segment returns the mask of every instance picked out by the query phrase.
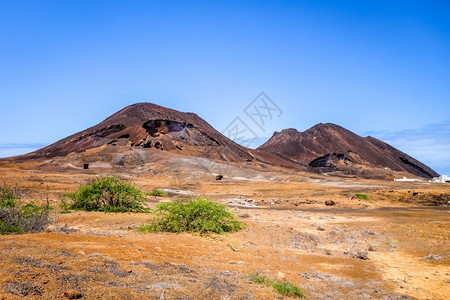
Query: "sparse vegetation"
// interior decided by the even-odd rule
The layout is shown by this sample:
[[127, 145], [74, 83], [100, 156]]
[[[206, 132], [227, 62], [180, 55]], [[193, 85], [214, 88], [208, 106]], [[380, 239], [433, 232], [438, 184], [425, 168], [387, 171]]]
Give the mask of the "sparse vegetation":
[[154, 189], [154, 190], [147, 193], [147, 195], [157, 197], [163, 197], [167, 196], [167, 193], [159, 189]]
[[48, 205], [42, 206], [37, 205], [34, 201], [24, 204], [20, 201], [21, 197], [18, 193], [7, 187], [2, 187], [0, 190], [0, 234], [4, 235], [7, 234], [16, 234], [29, 232], [31, 233], [40, 232], [46, 229], [50, 222], [49, 216], [49, 212], [52, 208]]
[[181, 199], [173, 202], [159, 204], [153, 212], [154, 218], [150, 220], [148, 224], [144, 224], [139, 227], [137, 231], [144, 232], [173, 232], [177, 233], [181, 232], [216, 233], [233, 232], [241, 229], [246, 225], [242, 222], [238, 221], [237, 217], [228, 210], [224, 205], [213, 202], [203, 198], [189, 200], [186, 204]]
[[358, 198], [365, 200], [369, 200], [369, 197], [365, 194], [360, 193], [356, 193], [355, 196]]
[[252, 282], [259, 284], [263, 284], [268, 286], [272, 286], [278, 293], [284, 296], [289, 296], [291, 297], [296, 296], [302, 298], [306, 297], [305, 296], [304, 292], [297, 286], [294, 284], [290, 282], [286, 282], [282, 281], [272, 280], [263, 275], [259, 275], [254, 273], [250, 273], [249, 278]]
[[399, 242], [396, 240], [392, 239], [387, 241], [386, 242], [387, 245], [392, 247], [393, 246], [397, 246]]
[[271, 285], [272, 284], [272, 280], [263, 275], [259, 275], [254, 273], [250, 273], [249, 275], [249, 279], [253, 282], [259, 284]]
[[297, 286], [289, 282], [276, 282], [271, 285], [278, 291], [278, 293], [284, 296], [292, 296], [305, 297], [305, 296], [302, 290]]
[[71, 211], [70, 212], [71, 203], [71, 199], [65, 195], [64, 195], [59, 198], [60, 202], [60, 207], [61, 209], [60, 214], [70, 213]]
[[98, 179], [91, 184], [82, 186], [77, 192], [68, 194], [67, 197], [71, 199], [70, 209], [92, 211], [117, 212], [145, 212], [149, 210], [145, 208], [144, 209], [143, 204], [146, 199], [143, 193], [133, 186], [116, 177], [107, 177]]

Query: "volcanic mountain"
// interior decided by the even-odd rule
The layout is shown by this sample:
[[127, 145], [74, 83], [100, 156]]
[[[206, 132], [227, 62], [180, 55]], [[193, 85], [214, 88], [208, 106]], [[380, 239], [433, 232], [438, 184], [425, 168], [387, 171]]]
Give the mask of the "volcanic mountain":
[[[104, 161], [109, 159], [120, 161], [114, 154], [122, 153], [126, 150], [139, 150], [138, 154], [143, 155], [145, 150], [150, 149], [182, 154], [183, 155], [201, 157], [224, 161], [235, 162], [245, 161], [254, 159], [247, 148], [240, 146], [217, 131], [204, 120], [193, 113], [185, 113], [149, 103], [138, 103], [126, 107], [94, 126], [56, 142], [46, 147], [25, 155], [17, 157], [16, 160], [35, 159], [46, 159], [66, 156], [70, 154], [83, 153], [87, 155], [92, 152], [100, 153], [96, 158]], [[130, 163], [145, 163], [145, 158], [140, 162], [135, 161]], [[109, 153], [109, 158], [104, 157]]]
[[370, 136], [366, 137], [362, 137], [346, 129], [334, 124], [329, 123], [325, 124], [320, 123], [303, 132], [300, 132], [294, 129], [286, 129], [276, 133], [265, 143], [256, 149], [257, 150], [270, 153], [299, 164], [309, 165], [313, 169], [323, 171], [340, 169], [349, 170], [362, 167], [368, 167], [388, 169], [396, 171], [404, 171], [419, 176], [429, 178], [439, 175], [427, 166], [406, 154], [384, 142]]

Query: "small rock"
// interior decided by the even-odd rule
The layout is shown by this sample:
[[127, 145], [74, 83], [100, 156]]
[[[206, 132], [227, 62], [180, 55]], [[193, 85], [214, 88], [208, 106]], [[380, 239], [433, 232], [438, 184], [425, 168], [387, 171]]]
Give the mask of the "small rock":
[[427, 256], [423, 257], [423, 259], [428, 260], [441, 260], [442, 258], [442, 256], [440, 255], [430, 254]]
[[344, 254], [350, 256], [350, 257], [359, 259], [364, 260], [369, 260], [368, 253], [366, 250], [357, 249], [357, 250], [349, 252], [344, 252]]
[[317, 226], [317, 230], [321, 231], [325, 231], [325, 229], [324, 225], [320, 224]]
[[91, 257], [103, 257], [103, 255], [99, 253], [91, 253], [86, 256], [88, 257], [90, 258]]
[[377, 247], [374, 245], [369, 245], [368, 250], [369, 251], [373, 252], [376, 251]]
[[147, 289], [161, 290], [172, 289], [179, 289], [183, 287], [176, 281], [172, 281], [174, 282], [158, 282], [151, 285], [146, 286]]
[[85, 253], [85, 252], [81, 250], [79, 250], [79, 254], [83, 255], [84, 257]]
[[282, 279], [283, 279], [287, 276], [285, 274], [279, 271], [277, 273], [277, 278]]
[[66, 297], [68, 299], [79, 299], [83, 297], [82, 293], [79, 293], [81, 292], [75, 290], [69, 289], [64, 292], [64, 297]]
[[325, 205], [329, 206], [333, 206], [337, 203], [335, 201], [331, 200], [326, 200], [325, 203]]

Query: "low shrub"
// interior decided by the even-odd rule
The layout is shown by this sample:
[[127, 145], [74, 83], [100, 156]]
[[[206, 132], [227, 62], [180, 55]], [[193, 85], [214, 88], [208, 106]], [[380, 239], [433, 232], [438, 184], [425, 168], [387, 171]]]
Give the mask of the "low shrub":
[[40, 232], [46, 229], [50, 222], [49, 213], [52, 208], [48, 205], [42, 206], [37, 205], [33, 200], [24, 205], [20, 200], [20, 196], [15, 192], [8, 188], [0, 188], [0, 234], [5, 235], [5, 234], [30, 233]]
[[147, 193], [149, 196], [162, 197], [168, 196], [167, 195], [167, 193], [159, 189], [156, 189]]
[[116, 177], [106, 177], [98, 179], [91, 184], [82, 186], [78, 191], [66, 195], [71, 201], [70, 209], [92, 211], [117, 212], [145, 212], [148, 210], [142, 206], [146, 199], [143, 193], [133, 186]]
[[249, 278], [252, 282], [259, 284], [270, 285], [272, 284], [272, 280], [263, 275], [259, 275], [254, 273], [250, 273]]
[[272, 284], [273, 288], [280, 294], [284, 296], [292, 296], [305, 297], [305, 296], [302, 290], [297, 286], [289, 282], [276, 282]]
[[249, 279], [253, 282], [259, 284], [263, 284], [267, 286], [272, 286], [280, 295], [292, 297], [295, 296], [302, 298], [306, 297], [303, 291], [297, 286], [290, 282], [283, 282], [275, 280], [272, 280], [263, 275], [259, 275], [254, 273], [250, 273], [249, 275]]
[[360, 193], [356, 193], [355, 195], [358, 199], [359, 198], [366, 200], [369, 200], [369, 197], [365, 194]]
[[203, 198], [192, 199], [185, 203], [181, 199], [173, 202], [159, 204], [153, 212], [154, 216], [147, 224], [141, 225], [137, 230], [141, 232], [172, 232], [176, 233], [183, 232], [212, 233], [234, 232], [243, 228], [245, 224], [239, 221], [236, 216], [229, 211], [224, 205], [213, 202]]

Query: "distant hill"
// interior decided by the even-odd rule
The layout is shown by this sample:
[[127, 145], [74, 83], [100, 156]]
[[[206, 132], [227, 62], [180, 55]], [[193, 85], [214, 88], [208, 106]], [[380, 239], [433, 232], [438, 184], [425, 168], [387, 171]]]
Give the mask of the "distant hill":
[[276, 133], [265, 143], [256, 150], [267, 152], [288, 160], [301, 164], [308, 165], [312, 168], [324, 171], [339, 169], [350, 169], [360, 167], [387, 168], [396, 171], [404, 171], [419, 176], [429, 178], [439, 175], [430, 168], [417, 160], [384, 142], [372, 137], [362, 137], [344, 128], [334, 124], [329, 123], [325, 124], [320, 123], [303, 132], [300, 132], [294, 129], [286, 129]]

